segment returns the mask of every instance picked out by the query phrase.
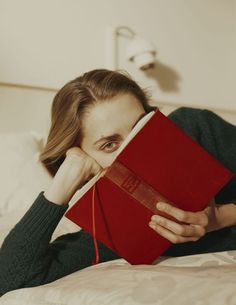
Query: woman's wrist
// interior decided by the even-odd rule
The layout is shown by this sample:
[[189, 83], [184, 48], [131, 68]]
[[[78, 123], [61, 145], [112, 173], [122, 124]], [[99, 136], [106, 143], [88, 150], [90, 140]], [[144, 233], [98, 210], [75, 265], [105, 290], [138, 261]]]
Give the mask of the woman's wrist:
[[83, 183], [85, 179], [85, 174], [84, 176], [83, 171], [78, 174], [78, 170], [76, 170], [74, 174], [74, 172], [73, 163], [68, 162], [63, 164], [62, 164], [55, 176], [50, 186], [44, 193], [45, 198], [57, 204], [68, 204], [70, 200], [73, 196], [77, 189], [81, 188], [80, 187]]
[[236, 205], [233, 203], [227, 203], [229, 204], [224, 204], [218, 205], [219, 216], [219, 220], [220, 228], [223, 228], [232, 226], [236, 225]]
[[55, 187], [56, 186], [52, 184], [49, 189], [47, 189], [44, 193], [45, 198], [50, 201], [54, 203], [59, 205], [68, 204], [68, 203], [70, 200], [70, 195], [63, 190], [63, 188]]

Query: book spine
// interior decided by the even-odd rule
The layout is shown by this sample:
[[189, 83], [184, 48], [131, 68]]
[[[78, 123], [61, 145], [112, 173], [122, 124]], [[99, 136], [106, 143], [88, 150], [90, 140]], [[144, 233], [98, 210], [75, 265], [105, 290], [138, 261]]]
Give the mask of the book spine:
[[139, 202], [144, 206], [155, 214], [160, 213], [156, 208], [156, 204], [161, 201], [169, 203], [175, 205], [159, 193], [154, 188], [139, 177], [119, 161], [115, 160], [110, 168], [109, 167], [105, 173], [105, 176], [118, 186], [120, 188]]

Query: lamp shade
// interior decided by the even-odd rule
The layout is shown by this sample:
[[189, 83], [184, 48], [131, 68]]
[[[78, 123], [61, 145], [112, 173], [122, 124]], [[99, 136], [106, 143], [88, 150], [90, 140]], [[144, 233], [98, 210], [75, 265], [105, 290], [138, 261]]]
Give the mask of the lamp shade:
[[126, 53], [127, 60], [134, 61], [135, 63], [138, 67], [139, 68], [144, 70], [155, 64], [155, 60], [156, 50], [154, 45], [148, 41], [139, 36], [135, 35], [132, 39], [127, 46]]

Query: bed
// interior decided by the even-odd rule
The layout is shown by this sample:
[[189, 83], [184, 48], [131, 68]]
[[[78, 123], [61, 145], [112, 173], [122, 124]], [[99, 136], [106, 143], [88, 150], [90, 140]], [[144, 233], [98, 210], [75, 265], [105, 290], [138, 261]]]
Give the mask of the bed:
[[[228, 304], [232, 305], [236, 304], [235, 280], [236, 276], [236, 251], [228, 251], [193, 255], [178, 257], [168, 257], [162, 256], [152, 265], [140, 265], [132, 266], [123, 259], [119, 259], [92, 266], [71, 274], [48, 284], [35, 287], [18, 289], [7, 293], [0, 298], [0, 304], [11, 305], [37, 305], [41, 304], [49, 305], [124, 304], [134, 305], [143, 304], [169, 305], [176, 304], [187, 305], [192, 304], [201, 305], [210, 304], [219, 305]], [[55, 92], [38, 89], [0, 86], [0, 149], [1, 153], [0, 164], [1, 185], [0, 200], [0, 245], [9, 231], [24, 214], [30, 206], [40, 191], [46, 189], [50, 184], [52, 179], [38, 160], [39, 154], [43, 147], [49, 124], [49, 113], [51, 101]], [[63, 234], [81, 229], [67, 219], [63, 217], [53, 234], [52, 240]], [[215, 109], [211, 109], [232, 123], [236, 125], [236, 113]], [[169, 103], [158, 103], [162, 112], [167, 114], [179, 106]]]

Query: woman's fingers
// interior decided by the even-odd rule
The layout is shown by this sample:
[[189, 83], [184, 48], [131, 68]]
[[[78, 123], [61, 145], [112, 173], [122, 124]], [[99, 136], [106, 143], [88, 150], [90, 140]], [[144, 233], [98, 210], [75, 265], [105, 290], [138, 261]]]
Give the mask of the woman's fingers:
[[79, 155], [83, 154], [83, 150], [82, 152], [81, 148], [77, 147], [73, 147], [69, 148], [66, 152], [66, 156], [71, 155], [76, 155], [81, 156]]
[[203, 211], [197, 212], [191, 212], [182, 210], [164, 202], [159, 202], [156, 206], [159, 210], [173, 217], [177, 220], [183, 223], [179, 223], [159, 215], [153, 215], [149, 224], [149, 226], [159, 234], [169, 240], [173, 243], [181, 243], [189, 241], [197, 241], [200, 237], [204, 236], [206, 232], [206, 228], [208, 224], [208, 218], [207, 214]]
[[175, 244], [180, 243], [191, 241], [195, 241], [199, 239], [199, 237], [191, 236], [193, 237], [186, 237], [180, 236], [175, 234], [169, 230], [161, 226], [156, 224], [153, 224], [149, 226], [156, 231], [159, 234], [170, 241]]
[[204, 211], [196, 212], [191, 212], [182, 210], [171, 205], [167, 203], [163, 202], [158, 202], [156, 206], [158, 210], [159, 210], [168, 214], [172, 216], [176, 219], [182, 222], [203, 226], [207, 226], [208, 222], [208, 218], [205, 212]]
[[155, 227], [155, 225], [163, 227], [167, 229], [177, 235], [185, 237], [200, 237], [204, 235], [205, 233], [205, 228], [199, 225], [188, 224], [190, 225], [180, 224], [178, 223], [163, 217], [159, 215], [153, 215], [151, 218], [151, 222]]

